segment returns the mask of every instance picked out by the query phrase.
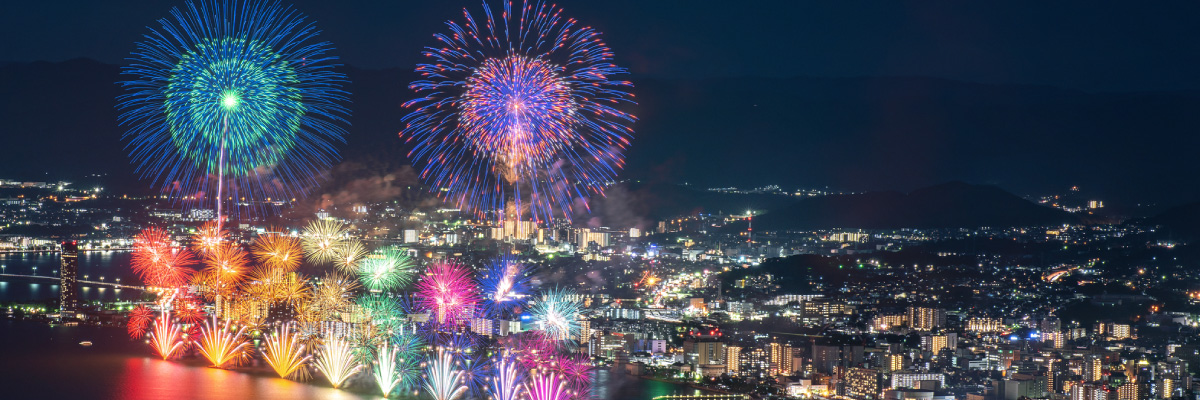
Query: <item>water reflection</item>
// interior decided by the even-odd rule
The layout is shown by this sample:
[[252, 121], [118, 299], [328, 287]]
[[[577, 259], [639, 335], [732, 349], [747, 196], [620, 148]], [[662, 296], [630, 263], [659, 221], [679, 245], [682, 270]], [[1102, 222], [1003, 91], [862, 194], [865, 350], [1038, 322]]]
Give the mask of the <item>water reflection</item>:
[[[78, 276], [82, 279], [109, 282], [115, 282], [118, 278], [122, 283], [135, 285], [140, 282], [128, 267], [131, 255], [128, 251], [88, 251], [80, 254]], [[20, 275], [34, 275], [48, 277], [56, 277], [59, 269], [59, 253], [41, 252], [39, 253], [0, 253], [0, 273]], [[59, 298], [59, 286], [53, 281], [49, 280], [6, 277], [0, 277], [0, 302], [19, 301], [40, 301]], [[138, 290], [120, 290], [109, 287], [92, 286], [81, 284], [80, 298], [84, 301], [102, 301], [133, 300], [141, 296]]]

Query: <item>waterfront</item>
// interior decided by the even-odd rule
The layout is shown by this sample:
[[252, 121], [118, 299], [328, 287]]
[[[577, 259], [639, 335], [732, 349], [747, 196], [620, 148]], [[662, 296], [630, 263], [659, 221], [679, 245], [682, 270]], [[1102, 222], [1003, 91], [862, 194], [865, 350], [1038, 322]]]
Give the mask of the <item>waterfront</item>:
[[[141, 284], [129, 269], [130, 251], [86, 251], [80, 253], [78, 275], [79, 279], [113, 282], [119, 279], [122, 283], [136, 285]], [[58, 276], [59, 256], [58, 252], [25, 252], [23, 253], [0, 253], [0, 273], [21, 275]], [[47, 280], [7, 277], [0, 277], [0, 303], [9, 302], [33, 302], [59, 298], [58, 284]], [[124, 290], [86, 285], [80, 285], [80, 299], [84, 301], [109, 301], [137, 299], [141, 293], [135, 290]]]
[[[148, 346], [140, 341], [130, 341], [120, 329], [79, 326], [74, 327], [54, 326], [24, 321], [0, 320], [0, 387], [12, 388], [25, 395], [12, 398], [148, 399], [186, 400], [191, 399], [218, 400], [251, 399], [382, 399], [375, 395], [364, 393], [374, 388], [366, 374], [360, 374], [348, 390], [333, 389], [320, 379], [307, 382], [295, 382], [256, 372], [232, 371], [209, 368], [196, 362], [164, 361], [153, 356]], [[660, 395], [697, 393], [696, 389], [677, 384], [636, 378], [598, 370], [595, 377], [594, 400], [649, 399]], [[94, 343], [90, 348], [78, 345], [85, 339]]]

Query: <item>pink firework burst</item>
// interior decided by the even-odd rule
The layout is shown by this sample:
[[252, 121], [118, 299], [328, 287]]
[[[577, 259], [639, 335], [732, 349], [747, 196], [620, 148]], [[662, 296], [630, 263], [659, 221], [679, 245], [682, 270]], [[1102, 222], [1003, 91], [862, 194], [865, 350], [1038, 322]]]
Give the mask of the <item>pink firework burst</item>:
[[478, 288], [471, 277], [470, 271], [464, 266], [456, 263], [438, 263], [430, 266], [417, 284], [415, 296], [417, 308], [429, 312], [432, 320], [439, 324], [456, 324], [472, 317], [481, 301]]

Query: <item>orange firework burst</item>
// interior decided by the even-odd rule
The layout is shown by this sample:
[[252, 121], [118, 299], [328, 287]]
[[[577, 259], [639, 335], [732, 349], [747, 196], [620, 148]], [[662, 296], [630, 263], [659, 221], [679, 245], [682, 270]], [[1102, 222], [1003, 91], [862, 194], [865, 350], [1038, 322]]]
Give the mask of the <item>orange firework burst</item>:
[[230, 289], [244, 279], [249, 260], [246, 253], [240, 246], [230, 243], [220, 243], [206, 253], [204, 261], [206, 269], [223, 289]]
[[139, 339], [145, 336], [146, 331], [149, 327], [154, 315], [152, 311], [143, 305], [142, 304], [130, 311], [127, 327], [127, 331], [131, 339]]
[[269, 233], [258, 237], [252, 245], [252, 253], [257, 260], [266, 267], [286, 271], [293, 271], [300, 265], [303, 255], [299, 240], [282, 234]]
[[179, 349], [185, 345], [182, 339], [182, 332], [179, 326], [170, 322], [170, 313], [164, 313], [164, 315], [155, 321], [153, 331], [149, 334], [150, 344], [155, 350], [164, 360], [172, 358]]
[[204, 224], [193, 236], [194, 246], [202, 253], [206, 254], [215, 250], [223, 243], [228, 235], [228, 231], [219, 230], [216, 222], [212, 221]]
[[185, 249], [172, 248], [170, 236], [163, 230], [158, 228], [147, 228], [135, 236], [134, 250], [131, 261], [131, 267], [148, 286], [160, 286], [175, 287], [186, 283], [193, 271], [185, 266], [195, 264], [195, 259], [191, 252]]

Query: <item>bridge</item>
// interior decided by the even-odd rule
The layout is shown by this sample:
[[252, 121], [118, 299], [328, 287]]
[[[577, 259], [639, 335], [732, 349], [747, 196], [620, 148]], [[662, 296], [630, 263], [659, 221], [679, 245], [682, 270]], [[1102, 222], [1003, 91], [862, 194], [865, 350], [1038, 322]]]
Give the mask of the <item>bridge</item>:
[[[79, 279], [76, 281], [81, 285], [85, 285], [105, 287], [110, 287], [118, 289], [122, 289], [145, 290], [145, 287], [141, 286], [125, 285], [114, 282], [95, 281]], [[56, 283], [60, 281], [60, 277], [18, 274], [14, 274], [0, 273], [0, 278], [12, 278], [23, 279], [52, 281]]]

